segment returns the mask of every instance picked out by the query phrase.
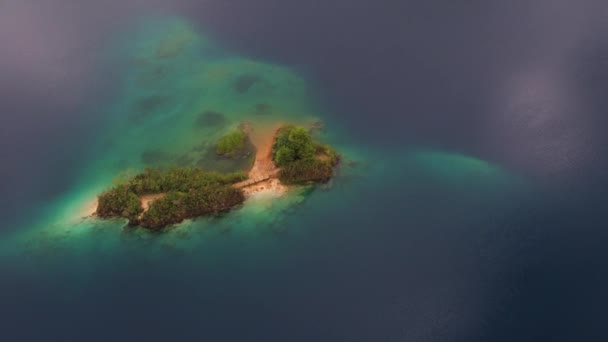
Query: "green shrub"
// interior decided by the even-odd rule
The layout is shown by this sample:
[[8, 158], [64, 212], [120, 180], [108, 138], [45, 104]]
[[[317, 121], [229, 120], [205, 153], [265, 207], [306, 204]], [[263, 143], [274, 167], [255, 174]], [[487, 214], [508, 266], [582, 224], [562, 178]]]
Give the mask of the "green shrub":
[[285, 165], [294, 161], [295, 159], [295, 154], [294, 150], [289, 148], [285, 146], [283, 146], [278, 149], [275, 154], [274, 160], [277, 165]]
[[141, 203], [137, 195], [130, 191], [128, 186], [124, 185], [118, 185], [98, 196], [98, 206], [96, 212], [98, 216], [103, 218], [116, 217], [123, 217], [132, 220], [137, 220], [137, 218], [142, 211]]
[[175, 191], [186, 192], [194, 188], [198, 188], [214, 184], [232, 184], [247, 179], [247, 175], [242, 172], [223, 174], [212, 172], [206, 172], [197, 168], [175, 168], [165, 171], [147, 168], [144, 172], [139, 174], [134, 177], [127, 183], [131, 191], [138, 195]]
[[241, 204], [245, 199], [242, 189], [237, 189], [231, 186], [223, 185], [213, 185], [204, 188], [194, 189], [189, 192], [186, 199], [186, 205], [189, 217], [190, 216], [214, 215], [228, 210], [237, 205]]
[[[232, 187], [233, 184], [247, 179], [247, 175], [241, 172], [225, 174], [204, 171], [194, 168], [175, 168], [169, 170], [147, 169], [141, 173], [103, 193], [99, 197], [99, 202], [97, 213], [101, 218], [112, 217], [124, 217], [129, 219], [132, 225], [137, 224], [150, 228], [160, 228], [169, 224], [180, 222], [184, 219], [202, 215], [213, 214], [226, 210], [245, 201], [241, 190]], [[138, 196], [153, 193], [167, 193], [165, 197], [152, 202], [148, 210], [138, 219], [143, 210]]]
[[283, 166], [294, 161], [301, 160], [310, 160], [314, 159], [315, 153], [315, 145], [311, 136], [304, 128], [291, 125], [283, 126], [278, 132], [273, 147], [273, 159], [276, 165]]
[[330, 163], [312, 159], [314, 160], [297, 160], [282, 167], [279, 173], [279, 178], [282, 183], [287, 184], [305, 184], [311, 182], [318, 182], [323, 183], [329, 181], [333, 175], [333, 169]]
[[315, 149], [313, 140], [311, 136], [304, 128], [300, 127], [296, 127], [289, 132], [288, 140], [290, 145], [295, 152], [295, 160], [310, 160], [314, 158], [315, 153]]
[[233, 187], [228, 185], [211, 185], [203, 188], [193, 189], [186, 193], [173, 191], [168, 193], [167, 196], [153, 202], [147, 211], [143, 214], [139, 224], [144, 227], [154, 229], [158, 229], [168, 225], [181, 222], [185, 219], [205, 215], [214, 215], [228, 210], [237, 205], [243, 203], [244, 197], [242, 190]]
[[310, 134], [304, 128], [291, 125], [286, 125], [279, 129], [273, 147], [273, 159], [276, 165], [280, 167], [279, 179], [286, 184], [303, 184], [311, 182], [326, 182], [333, 176], [333, 167], [338, 164], [340, 157], [331, 147], [315, 142]]
[[152, 202], [147, 211], [142, 216], [139, 222], [140, 225], [144, 227], [156, 229], [161, 228], [169, 224], [181, 222], [186, 216], [185, 203], [185, 194], [181, 192], [171, 191], [164, 197]]
[[278, 129], [275, 139], [275, 141], [273, 147], [273, 152], [277, 153], [275, 151], [282, 147], [286, 147], [289, 143], [288, 139], [290, 131], [296, 128], [292, 125], [285, 125]]
[[216, 148], [216, 152], [218, 155], [222, 155], [230, 157], [234, 157], [238, 155], [245, 147], [247, 140], [247, 135], [243, 132], [238, 130], [233, 132], [232, 132], [225, 135], [219, 139]]

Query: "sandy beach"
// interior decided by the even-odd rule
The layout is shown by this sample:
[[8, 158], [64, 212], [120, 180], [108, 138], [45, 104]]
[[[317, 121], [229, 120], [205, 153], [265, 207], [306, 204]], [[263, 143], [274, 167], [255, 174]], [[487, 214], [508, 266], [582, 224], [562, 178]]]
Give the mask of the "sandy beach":
[[97, 209], [98, 203], [97, 197], [93, 198], [95, 199], [91, 199], [84, 203], [78, 211], [77, 217], [80, 218], [85, 218], [90, 217], [95, 215]]

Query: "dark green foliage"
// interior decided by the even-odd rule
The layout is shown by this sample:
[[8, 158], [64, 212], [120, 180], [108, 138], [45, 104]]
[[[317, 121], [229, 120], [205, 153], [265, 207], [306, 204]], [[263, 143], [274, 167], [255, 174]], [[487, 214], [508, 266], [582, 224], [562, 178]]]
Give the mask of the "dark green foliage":
[[137, 195], [130, 191], [129, 187], [126, 185], [118, 185], [98, 196], [98, 200], [97, 215], [103, 218], [116, 217], [122, 217], [127, 218], [130, 220], [136, 220], [138, 216], [142, 211], [140, 200]]
[[295, 160], [312, 160], [315, 155], [315, 149], [313, 140], [311, 136], [305, 129], [301, 127], [294, 128], [289, 134], [288, 140], [291, 146], [295, 153]]
[[277, 133], [276, 139], [273, 148], [273, 159], [276, 165], [282, 167], [278, 177], [284, 184], [303, 184], [311, 182], [327, 182], [333, 176], [333, 167], [338, 164], [340, 157], [331, 147], [313, 141], [311, 135], [304, 128], [290, 125], [281, 128]]
[[166, 196], [151, 203], [147, 211], [144, 213], [139, 221], [139, 225], [150, 228], [160, 228], [169, 224], [181, 222], [186, 216], [185, 206], [184, 204], [185, 194], [181, 192], [171, 191]]
[[247, 140], [247, 135], [243, 132], [238, 130], [225, 135], [219, 139], [216, 147], [216, 151], [218, 155], [222, 155], [230, 157], [236, 157], [245, 147]]
[[229, 186], [214, 185], [203, 188], [193, 189], [187, 194], [186, 201], [187, 209], [190, 215], [197, 216], [212, 214], [217, 214], [225, 211], [243, 202], [245, 198], [242, 190]]
[[273, 159], [278, 166], [283, 166], [294, 161], [301, 160], [310, 160], [314, 159], [315, 153], [315, 145], [311, 136], [304, 128], [291, 125], [282, 127], [278, 132], [273, 147]]
[[197, 168], [176, 168], [165, 171], [147, 168], [144, 172], [139, 174], [134, 177], [127, 183], [131, 191], [138, 195], [158, 193], [173, 191], [187, 192], [191, 189], [199, 188], [214, 184], [218, 184], [222, 185], [231, 184], [247, 179], [247, 175], [242, 172], [223, 174], [212, 172], [206, 172]]
[[[214, 214], [228, 209], [243, 202], [244, 198], [242, 191], [231, 186], [235, 183], [247, 179], [245, 173], [237, 173], [223, 174], [212, 172], [207, 172], [194, 168], [177, 168], [164, 171], [153, 169], [147, 169], [142, 173], [138, 174], [100, 195], [97, 213], [101, 218], [112, 217], [124, 217], [129, 219], [131, 224], [139, 224], [145, 227], [154, 228], [159, 228], [168, 224], [179, 222], [186, 218], [209, 214]], [[153, 202], [149, 208], [139, 220], [138, 217], [143, 210], [138, 196], [157, 193], [167, 193], [165, 197]]]
[[295, 159], [295, 154], [294, 150], [289, 148], [285, 146], [281, 146], [276, 152], [274, 156], [274, 160], [277, 165], [285, 165], [294, 161]]
[[242, 191], [227, 185], [211, 185], [203, 188], [193, 189], [186, 193], [174, 191], [169, 193], [163, 198], [153, 202], [150, 207], [143, 215], [139, 223], [143, 227], [154, 229], [158, 229], [170, 224], [178, 223], [188, 218], [200, 216], [217, 214], [228, 210], [244, 201], [244, 196]]
[[333, 166], [328, 162], [314, 159], [312, 160], [298, 160], [290, 163], [282, 167], [279, 173], [279, 178], [282, 183], [287, 184], [304, 184], [314, 182], [324, 183], [330, 180], [333, 174]]

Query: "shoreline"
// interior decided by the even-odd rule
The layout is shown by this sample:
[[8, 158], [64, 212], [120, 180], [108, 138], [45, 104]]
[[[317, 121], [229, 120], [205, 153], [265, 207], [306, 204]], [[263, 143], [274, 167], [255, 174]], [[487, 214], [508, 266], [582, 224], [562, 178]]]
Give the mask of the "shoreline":
[[289, 189], [288, 187], [284, 185], [276, 178], [273, 178], [242, 188], [244, 194], [247, 199], [263, 195], [272, 195], [272, 197], [279, 197], [285, 194]]
[[98, 200], [96, 196], [94, 199], [89, 199], [81, 205], [79, 210], [78, 211], [78, 218], [83, 219], [96, 216], [96, 212], [98, 204]]

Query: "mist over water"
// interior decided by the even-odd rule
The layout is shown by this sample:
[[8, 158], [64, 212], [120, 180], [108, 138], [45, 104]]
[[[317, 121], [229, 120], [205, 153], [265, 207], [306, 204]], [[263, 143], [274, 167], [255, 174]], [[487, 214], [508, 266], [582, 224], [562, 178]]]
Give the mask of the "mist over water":
[[[606, 140], [606, 4], [600, 1], [537, 1], [518, 4], [494, 1], [459, 4], [448, 1], [378, 2], [362, 1], [111, 1], [97, 4], [69, 1], [8, 1], [0, 3], [0, 194], [0, 304], [0, 338], [9, 341], [205, 340], [224, 341], [572, 341], [605, 339], [604, 320], [606, 273]], [[109, 185], [122, 172], [147, 166], [184, 165], [233, 168], [204, 156], [218, 136], [252, 117], [257, 125], [279, 119], [300, 122], [322, 119], [327, 129], [316, 137], [333, 145], [346, 157], [330, 187], [303, 189], [278, 200], [270, 198], [247, 202], [243, 208], [220, 217], [192, 220], [161, 234], [123, 229], [126, 222], [81, 219], [73, 214], [83, 202]]]

